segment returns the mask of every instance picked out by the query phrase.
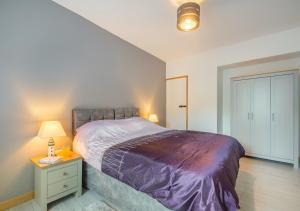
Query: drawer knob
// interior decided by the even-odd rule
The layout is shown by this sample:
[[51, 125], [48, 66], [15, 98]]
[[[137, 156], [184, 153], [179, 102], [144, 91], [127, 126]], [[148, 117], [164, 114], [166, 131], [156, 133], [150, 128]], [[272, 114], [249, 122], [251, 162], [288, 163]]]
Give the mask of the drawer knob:
[[64, 184], [63, 186], [64, 188], [68, 188], [68, 185]]
[[67, 176], [68, 174], [69, 173], [65, 172], [64, 171], [63, 176]]

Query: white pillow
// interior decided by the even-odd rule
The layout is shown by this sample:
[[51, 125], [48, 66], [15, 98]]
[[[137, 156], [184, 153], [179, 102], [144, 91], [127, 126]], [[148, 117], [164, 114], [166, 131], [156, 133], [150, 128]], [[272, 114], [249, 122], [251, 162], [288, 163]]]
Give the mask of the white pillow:
[[115, 138], [125, 138], [124, 136], [128, 137], [132, 135], [137, 133], [141, 133], [151, 130], [151, 131], [156, 130], [160, 131], [161, 130], [165, 130], [165, 128], [159, 126], [145, 119], [138, 117], [132, 117], [132, 118], [116, 120], [100, 120], [87, 123], [83, 125], [76, 130], [78, 135], [84, 138], [88, 138], [85, 140], [90, 140], [92, 136], [100, 138], [103, 140], [108, 139]]

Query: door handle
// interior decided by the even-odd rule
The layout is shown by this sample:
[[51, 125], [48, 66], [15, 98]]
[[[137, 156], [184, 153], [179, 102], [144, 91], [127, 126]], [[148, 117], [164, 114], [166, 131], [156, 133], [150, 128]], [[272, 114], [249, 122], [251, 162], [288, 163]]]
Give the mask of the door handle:
[[248, 112], [248, 120], [253, 120], [254, 119], [254, 115], [253, 112]]
[[186, 108], [188, 106], [184, 105], [179, 105], [179, 108]]

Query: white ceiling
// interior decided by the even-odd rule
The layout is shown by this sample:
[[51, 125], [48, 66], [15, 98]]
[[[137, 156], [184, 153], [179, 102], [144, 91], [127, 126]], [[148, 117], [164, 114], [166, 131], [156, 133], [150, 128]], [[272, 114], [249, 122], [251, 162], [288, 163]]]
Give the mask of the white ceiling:
[[272, 33], [300, 26], [300, 0], [192, 0], [195, 1], [201, 1], [201, 25], [198, 31], [192, 32], [181, 32], [176, 30], [176, 17], [177, 3], [186, 0], [52, 0], [67, 8], [105, 29], [125, 40], [165, 61], [169, 61], [178, 58], [183, 57], [213, 48], [229, 45], [246, 40]]

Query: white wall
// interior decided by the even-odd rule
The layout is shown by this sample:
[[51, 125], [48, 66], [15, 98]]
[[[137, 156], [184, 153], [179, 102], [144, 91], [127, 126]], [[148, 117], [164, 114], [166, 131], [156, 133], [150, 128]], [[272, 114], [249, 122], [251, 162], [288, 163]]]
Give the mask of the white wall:
[[222, 129], [222, 133], [225, 134], [230, 135], [230, 100], [231, 91], [230, 88], [230, 78], [235, 77], [265, 73], [281, 71], [286, 70], [299, 69], [300, 67], [300, 59], [299, 57], [297, 58], [287, 59], [283, 60], [264, 63], [260, 64], [250, 65], [244, 67], [240, 67], [225, 69], [222, 74], [223, 78], [222, 87], [222, 96], [223, 100], [222, 105], [222, 124], [223, 128]]
[[216, 49], [178, 60], [167, 62], [167, 77], [175, 76], [184, 74], [189, 75], [189, 121], [190, 129], [214, 132], [217, 132], [217, 82], [218, 84], [217, 73], [218, 67], [241, 62], [290, 53], [300, 51], [300, 28], [296, 28], [290, 30], [254, 39], [230, 46]]

